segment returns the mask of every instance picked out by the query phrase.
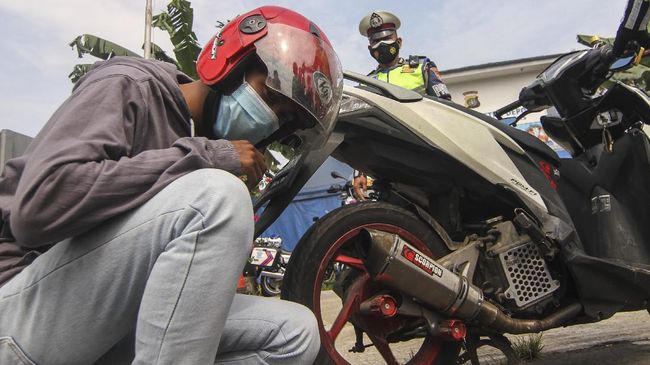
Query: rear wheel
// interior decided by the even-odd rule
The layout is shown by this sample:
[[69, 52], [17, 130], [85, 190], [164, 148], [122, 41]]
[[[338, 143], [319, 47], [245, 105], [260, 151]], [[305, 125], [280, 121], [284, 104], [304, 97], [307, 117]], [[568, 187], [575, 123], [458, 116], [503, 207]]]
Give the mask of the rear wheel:
[[[440, 237], [414, 214], [397, 206], [381, 202], [368, 202], [360, 204], [344, 206], [319, 219], [302, 238], [298, 244], [284, 278], [282, 293], [283, 298], [301, 303], [309, 307], [317, 317], [321, 339], [321, 349], [315, 364], [385, 363], [390, 364], [453, 364], [459, 352], [460, 343], [445, 341], [426, 332], [422, 319], [397, 315], [389, 318], [360, 312], [359, 304], [376, 295], [396, 292], [373, 281], [365, 271], [358, 238], [363, 228], [374, 229], [397, 234], [420, 250], [434, 258], [441, 257], [449, 252]], [[332, 290], [325, 280], [333, 265], [337, 265], [338, 273]], [[360, 342], [362, 332], [366, 334]]]

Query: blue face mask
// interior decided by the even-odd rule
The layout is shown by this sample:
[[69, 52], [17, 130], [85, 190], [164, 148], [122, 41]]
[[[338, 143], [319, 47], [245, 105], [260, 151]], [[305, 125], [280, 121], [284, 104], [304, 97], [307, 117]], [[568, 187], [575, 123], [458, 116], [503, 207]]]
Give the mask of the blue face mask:
[[247, 140], [254, 144], [258, 143], [279, 129], [279, 119], [271, 109], [250, 85], [245, 80], [242, 85], [235, 90], [231, 95], [223, 95], [218, 108], [217, 117], [213, 126], [213, 131], [218, 138], [229, 140]]

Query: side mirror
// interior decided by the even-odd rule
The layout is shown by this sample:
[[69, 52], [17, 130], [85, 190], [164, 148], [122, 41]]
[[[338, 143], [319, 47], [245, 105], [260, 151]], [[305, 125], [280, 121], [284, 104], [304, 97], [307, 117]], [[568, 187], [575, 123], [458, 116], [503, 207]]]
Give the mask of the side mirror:
[[342, 190], [342, 186], [338, 184], [332, 184], [326, 191], [327, 193], [332, 194], [337, 193]]
[[346, 180], [346, 178], [341, 174], [339, 172], [334, 170], [335, 171], [331, 171], [331, 174], [330, 174], [332, 178], [337, 178]]
[[633, 53], [633, 55], [625, 57], [620, 58], [616, 60], [612, 63], [610, 67], [610, 71], [620, 71], [628, 68], [632, 66], [633, 66], [635, 60], [635, 56]]

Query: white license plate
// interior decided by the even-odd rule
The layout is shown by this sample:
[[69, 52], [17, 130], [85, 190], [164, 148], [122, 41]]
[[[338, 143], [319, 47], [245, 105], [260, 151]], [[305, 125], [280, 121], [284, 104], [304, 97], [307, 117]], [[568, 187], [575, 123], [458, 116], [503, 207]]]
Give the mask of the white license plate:
[[268, 248], [262, 247], [254, 247], [250, 257], [250, 263], [257, 266], [272, 266], [275, 259], [277, 253], [277, 249]]

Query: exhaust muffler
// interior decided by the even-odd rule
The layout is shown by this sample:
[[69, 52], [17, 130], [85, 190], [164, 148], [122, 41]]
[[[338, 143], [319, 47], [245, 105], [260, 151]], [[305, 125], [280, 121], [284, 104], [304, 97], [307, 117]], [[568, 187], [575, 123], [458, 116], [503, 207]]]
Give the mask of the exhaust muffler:
[[365, 229], [368, 255], [365, 260], [366, 267], [373, 279], [395, 288], [427, 306], [447, 316], [468, 321], [474, 321], [497, 330], [515, 334], [537, 332], [556, 327], [577, 315], [583, 309], [579, 303], [570, 305], [542, 320], [525, 320], [512, 318], [503, 312], [496, 306], [484, 299], [482, 291], [470, 283], [466, 277], [458, 275], [447, 269], [402, 239], [398, 235], [377, 230]]
[[438, 264], [432, 259], [406, 242], [397, 235], [376, 230], [366, 229], [370, 243], [366, 264], [371, 276], [377, 280], [396, 288], [432, 308], [448, 316], [466, 319], [472, 319], [476, 317], [483, 302], [483, 295], [481, 290], [470, 284], [467, 278], [459, 276]]

